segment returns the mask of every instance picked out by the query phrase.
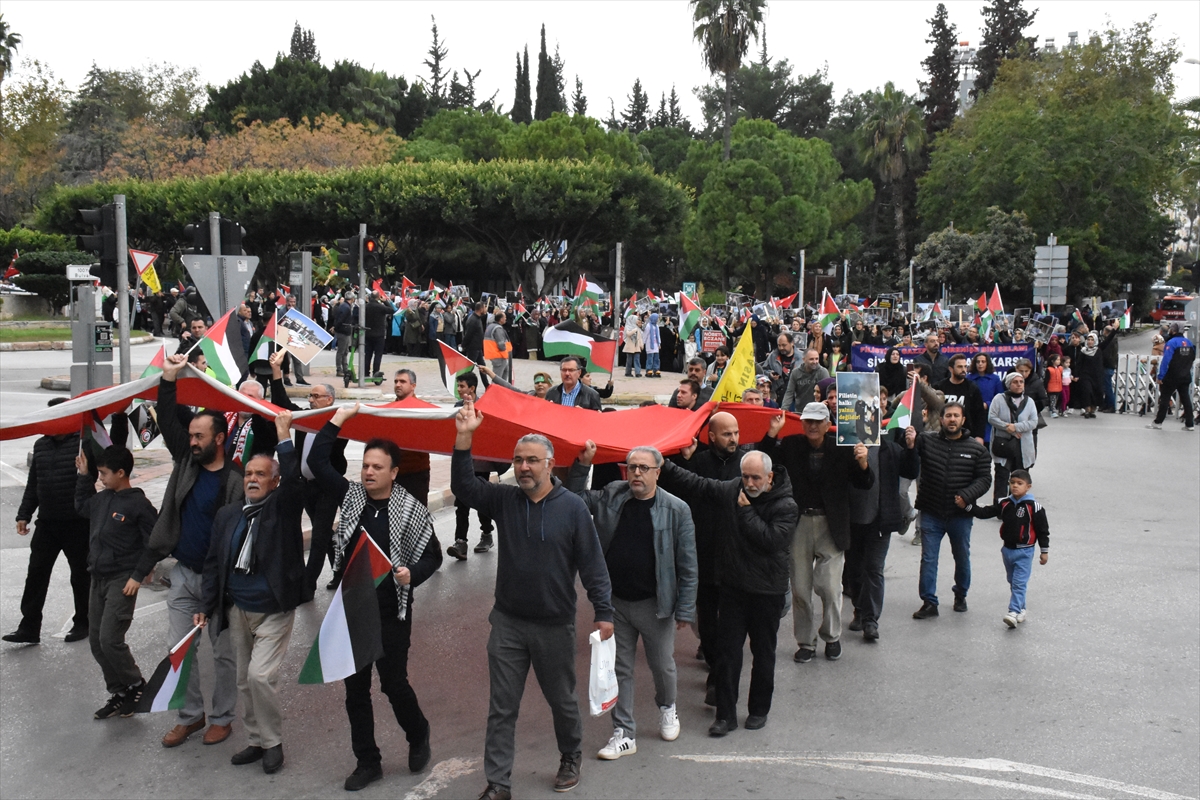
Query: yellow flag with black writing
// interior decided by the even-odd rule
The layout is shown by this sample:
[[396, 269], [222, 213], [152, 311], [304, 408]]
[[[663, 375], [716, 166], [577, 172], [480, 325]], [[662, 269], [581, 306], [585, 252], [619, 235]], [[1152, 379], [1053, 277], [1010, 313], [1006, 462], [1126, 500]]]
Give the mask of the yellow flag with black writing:
[[741, 402], [743, 391], [756, 387], [756, 365], [754, 357], [753, 338], [750, 334], [751, 329], [748, 325], [739, 340], [720, 380], [714, 390], [711, 400], [718, 402]]

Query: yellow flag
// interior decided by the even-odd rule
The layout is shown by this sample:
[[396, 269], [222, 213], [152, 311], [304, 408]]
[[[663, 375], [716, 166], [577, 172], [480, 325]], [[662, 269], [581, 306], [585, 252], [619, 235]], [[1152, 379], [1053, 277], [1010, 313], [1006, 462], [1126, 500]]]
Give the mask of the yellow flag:
[[756, 365], [754, 357], [753, 338], [750, 334], [750, 329], [748, 325], [738, 342], [722, 376], [714, 390], [711, 400], [719, 402], [741, 402], [742, 394], [745, 390], [756, 387]]
[[161, 292], [161, 285], [155, 269], [153, 265], [149, 265], [140, 275], [141, 279], [153, 293], [157, 293]]

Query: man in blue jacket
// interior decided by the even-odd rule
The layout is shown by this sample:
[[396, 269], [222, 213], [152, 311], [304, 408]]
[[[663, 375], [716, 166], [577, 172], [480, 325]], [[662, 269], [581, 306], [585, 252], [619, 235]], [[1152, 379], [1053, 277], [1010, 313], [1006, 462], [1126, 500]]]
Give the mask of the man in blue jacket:
[[1160, 398], [1154, 422], [1147, 426], [1153, 429], [1160, 429], [1165, 418], [1173, 394], [1178, 393], [1184, 413], [1184, 424], [1187, 431], [1194, 431], [1194, 413], [1191, 397], [1191, 373], [1196, 354], [1195, 345], [1183, 333], [1179, 323], [1173, 323], [1169, 330], [1158, 372], [1157, 381], [1160, 387]]
[[457, 499], [495, 519], [499, 544], [495, 596], [488, 647], [490, 694], [485, 750], [485, 772], [488, 784], [481, 796], [489, 800], [511, 800], [511, 774], [515, 753], [515, 727], [528, 671], [531, 664], [552, 713], [561, 760], [553, 788], [561, 793], [578, 786], [581, 757], [582, 725], [575, 688], [575, 628], [576, 606], [575, 576], [578, 572], [594, 610], [595, 625], [604, 640], [613, 635], [613, 612], [609, 577], [595, 526], [584, 502], [553, 478], [554, 446], [546, 437], [533, 433], [521, 438], [514, 449], [513, 464], [518, 487], [487, 483], [475, 477], [471, 452], [473, 437], [484, 418], [469, 401], [455, 415], [457, 434], [452, 459], [451, 488]]

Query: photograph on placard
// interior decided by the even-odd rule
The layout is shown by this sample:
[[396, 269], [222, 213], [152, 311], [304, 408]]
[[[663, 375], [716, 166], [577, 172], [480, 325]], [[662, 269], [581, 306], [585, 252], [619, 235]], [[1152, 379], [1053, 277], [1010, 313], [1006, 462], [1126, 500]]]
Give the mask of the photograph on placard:
[[837, 407], [836, 434], [838, 446], [851, 446], [861, 443], [867, 446], [878, 446], [881, 416], [878, 372], [843, 372], [836, 375]]

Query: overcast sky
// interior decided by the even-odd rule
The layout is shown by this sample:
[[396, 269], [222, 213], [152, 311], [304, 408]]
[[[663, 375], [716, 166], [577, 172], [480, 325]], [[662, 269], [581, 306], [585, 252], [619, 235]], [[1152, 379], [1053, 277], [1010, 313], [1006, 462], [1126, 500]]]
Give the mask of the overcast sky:
[[[611, 97], [620, 112], [635, 78], [640, 78], [653, 103], [675, 84], [687, 115], [696, 123], [702, 116], [693, 89], [709, 80], [693, 38], [687, 0], [565, 0], [537, 2], [457, 0], [274, 2], [262, 0], [153, 2], [4, 0], [2, 11], [12, 30], [23, 36], [17, 60], [39, 59], [71, 88], [78, 86], [93, 62], [106, 69], [128, 68], [161, 61], [198, 69], [202, 82], [221, 85], [245, 72], [257, 59], [269, 66], [288, 45], [294, 22], [314, 31], [323, 64], [346, 59], [411, 79], [428, 73], [422, 63], [430, 41], [430, 15], [435, 16], [453, 69], [482, 70], [477, 86], [480, 98], [493, 94], [506, 110], [512, 107], [516, 52], [528, 43], [534, 81], [541, 23], [546, 24], [549, 49], [560, 46], [569, 92], [578, 73], [593, 116], [606, 117]], [[764, 25], [772, 57], [788, 59], [800, 75], [827, 67], [836, 97], [878, 87], [889, 80], [911, 93], [917, 91], [935, 0], [770, 0]], [[1039, 10], [1030, 34], [1064, 45], [1071, 30], [1083, 37], [1112, 25], [1121, 29], [1157, 14], [1156, 34], [1159, 39], [1177, 38], [1183, 58], [1200, 59], [1200, 2], [1193, 0], [1090, 1], [1026, 0], [1026, 8]], [[982, 0], [949, 0], [946, 4], [960, 39], [979, 44]], [[1179, 63], [1175, 75], [1177, 98], [1200, 95], [1200, 65]]]

